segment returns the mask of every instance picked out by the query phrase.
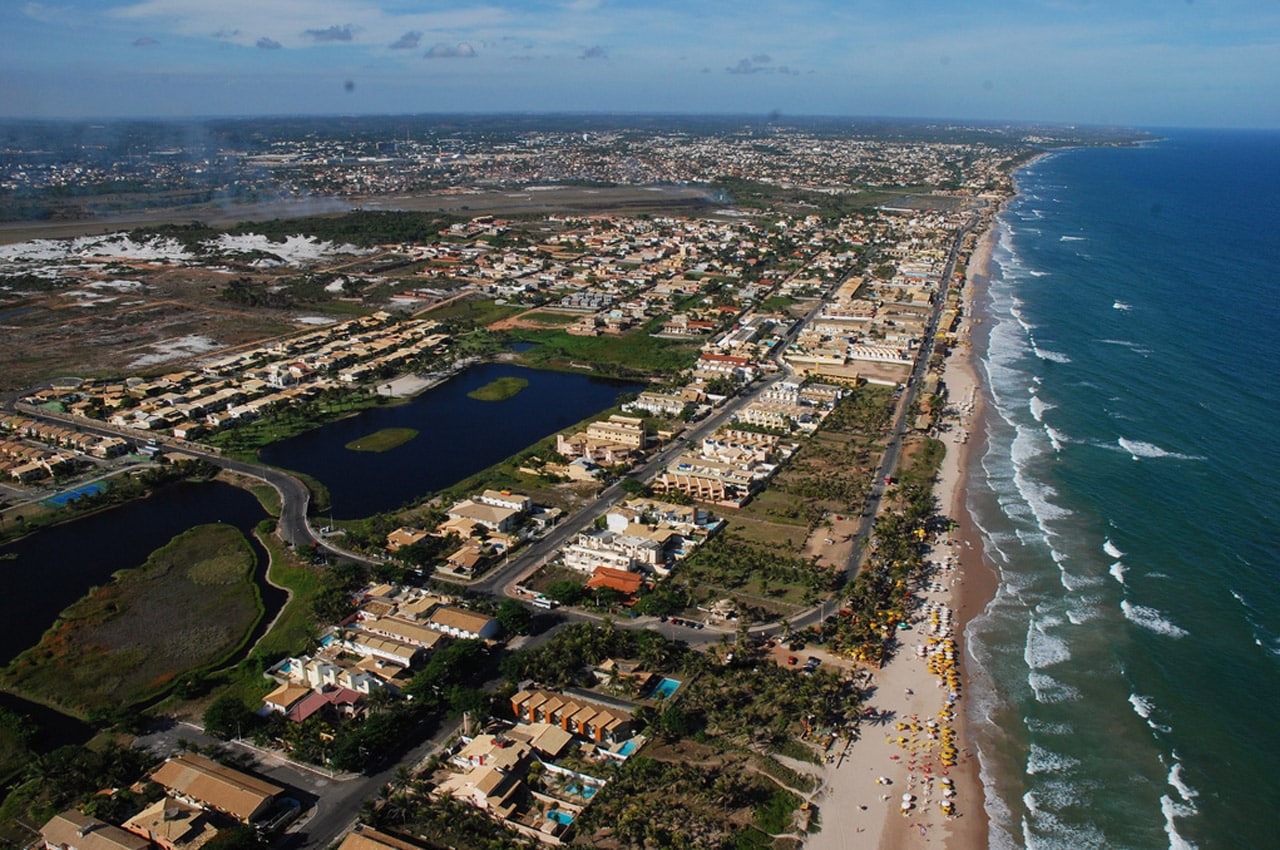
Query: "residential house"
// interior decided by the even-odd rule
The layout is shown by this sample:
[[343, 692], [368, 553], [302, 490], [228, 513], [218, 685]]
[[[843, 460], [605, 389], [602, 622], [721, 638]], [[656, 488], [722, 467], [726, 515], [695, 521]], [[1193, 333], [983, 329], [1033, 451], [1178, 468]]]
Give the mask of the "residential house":
[[73, 809], [57, 814], [41, 827], [40, 834], [46, 850], [148, 850], [149, 846], [147, 839]]
[[282, 787], [226, 766], [198, 754], [184, 753], [167, 760], [151, 774], [151, 779], [183, 802], [219, 812], [245, 824], [250, 824], [267, 810], [284, 791]]
[[124, 829], [148, 840], [162, 850], [197, 850], [219, 833], [209, 821], [203, 809], [166, 796], [141, 811], [123, 824]]

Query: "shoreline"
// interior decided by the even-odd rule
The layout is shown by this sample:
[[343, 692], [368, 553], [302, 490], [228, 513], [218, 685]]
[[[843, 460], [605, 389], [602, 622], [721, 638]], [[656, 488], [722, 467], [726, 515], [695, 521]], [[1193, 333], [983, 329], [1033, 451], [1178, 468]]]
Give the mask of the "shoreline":
[[[970, 620], [981, 614], [998, 590], [998, 574], [985, 558], [981, 538], [967, 510], [967, 486], [973, 464], [980, 462], [985, 441], [982, 428], [985, 400], [973, 339], [983, 339], [982, 316], [974, 311], [980, 291], [986, 284], [997, 230], [993, 213], [970, 255], [962, 293], [962, 322], [943, 369], [951, 430], [939, 435], [947, 447], [934, 487], [940, 513], [956, 521], [955, 532], [937, 541], [926, 557], [933, 568], [923, 577], [910, 631], [901, 632], [902, 642], [889, 661], [871, 676], [870, 715], [863, 721], [861, 734], [833, 765], [823, 766], [823, 786], [816, 796], [823, 830], [805, 840], [808, 850], [874, 847], [884, 850], [918, 850], [939, 845], [958, 850], [987, 847], [989, 828], [984, 787], [971, 723], [963, 697], [972, 684], [965, 658], [964, 632]], [[940, 751], [950, 743], [959, 751], [954, 766], [939, 758]], [[954, 815], [942, 814], [945, 802], [954, 802]]]

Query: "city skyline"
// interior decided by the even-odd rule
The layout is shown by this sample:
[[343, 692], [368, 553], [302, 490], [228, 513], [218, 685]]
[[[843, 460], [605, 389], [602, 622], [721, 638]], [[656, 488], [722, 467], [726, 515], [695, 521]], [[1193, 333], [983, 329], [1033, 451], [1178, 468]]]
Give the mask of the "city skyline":
[[860, 115], [1147, 126], [1280, 127], [1280, 15], [1239, 2], [1142, 2], [1119, 9], [1091, 2], [971, 3], [939, 10], [924, 4], [802, 2], [756, 14], [729, 3], [548, 2], [431, 4], [352, 0], [248, 2], [244, 0], [138, 0], [103, 4], [71, 0], [16, 4], [1, 11], [0, 114], [7, 117], [188, 117], [224, 115], [355, 114], [458, 112], [632, 112]]

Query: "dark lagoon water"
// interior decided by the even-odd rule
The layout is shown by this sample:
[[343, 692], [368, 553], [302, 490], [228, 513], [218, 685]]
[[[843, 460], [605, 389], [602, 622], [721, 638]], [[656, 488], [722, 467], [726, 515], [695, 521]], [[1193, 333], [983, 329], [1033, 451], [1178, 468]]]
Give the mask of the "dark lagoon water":
[[[0, 555], [14, 554], [17, 558], [0, 560], [0, 572], [6, 579], [0, 599], [0, 664], [6, 664], [22, 651], [36, 644], [65, 608], [85, 595], [89, 588], [107, 583], [115, 571], [142, 566], [151, 553], [185, 531], [200, 524], [224, 522], [243, 530], [259, 559], [259, 579], [264, 574], [267, 556], [252, 535], [253, 529], [267, 515], [255, 497], [246, 491], [220, 482], [174, 484], [147, 498], [38, 532], [0, 548]], [[259, 581], [267, 610], [264, 625], [283, 604], [285, 594]]]
[[[396, 508], [428, 493], [447, 487], [498, 462], [545, 437], [615, 404], [620, 393], [642, 389], [640, 385], [609, 381], [576, 374], [534, 370], [507, 364], [482, 364], [399, 406], [374, 408], [260, 450], [263, 462], [312, 475], [329, 488], [336, 517], [357, 518]], [[419, 436], [391, 450], [379, 453], [357, 452], [344, 448], [349, 442], [387, 428], [414, 428]], [[529, 386], [511, 398], [496, 402], [476, 401], [466, 394], [505, 376], [526, 379]]]

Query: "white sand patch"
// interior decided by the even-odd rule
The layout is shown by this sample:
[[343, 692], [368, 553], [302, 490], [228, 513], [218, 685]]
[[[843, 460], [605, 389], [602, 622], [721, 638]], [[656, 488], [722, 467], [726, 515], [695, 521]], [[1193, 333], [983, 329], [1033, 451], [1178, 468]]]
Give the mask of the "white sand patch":
[[216, 239], [204, 243], [212, 249], [227, 253], [245, 253], [260, 251], [279, 258], [281, 262], [294, 265], [318, 260], [337, 254], [363, 254], [371, 252], [352, 245], [336, 245], [331, 242], [318, 240], [314, 237], [296, 235], [287, 237], [283, 242], [272, 242], [266, 236], [259, 234], [230, 235], [222, 234]]
[[188, 260], [192, 257], [179, 242], [173, 239], [152, 239], [142, 243], [136, 242], [122, 232], [97, 236], [88, 236], [65, 240], [40, 239], [0, 246], [0, 260], [9, 261], [23, 260], [30, 261], [64, 261], [106, 257], [137, 260], [147, 260], [175, 262]]
[[346, 278], [342, 277], [335, 280], [325, 286], [323, 291], [331, 293], [339, 293], [343, 291], [346, 283]]
[[300, 317], [295, 317], [293, 321], [307, 325], [324, 325], [333, 324], [336, 320], [328, 317], [318, 316], [302, 316]]
[[163, 363], [173, 359], [186, 358], [214, 351], [221, 347], [214, 340], [202, 335], [190, 335], [184, 337], [174, 338], [150, 345], [151, 352], [132, 361], [129, 365], [133, 367], [144, 367]]
[[129, 280], [114, 280], [110, 281], [100, 281], [88, 284], [86, 288], [95, 290], [102, 289], [120, 291], [138, 291], [144, 288], [144, 284], [139, 281]]

